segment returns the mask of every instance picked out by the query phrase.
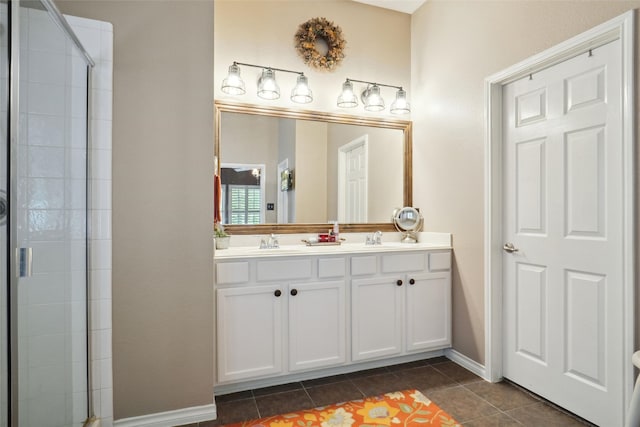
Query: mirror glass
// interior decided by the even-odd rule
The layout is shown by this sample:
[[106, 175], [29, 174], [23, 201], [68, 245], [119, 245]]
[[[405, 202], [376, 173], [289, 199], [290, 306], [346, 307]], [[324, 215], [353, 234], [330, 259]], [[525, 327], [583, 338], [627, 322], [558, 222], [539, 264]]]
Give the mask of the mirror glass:
[[337, 220], [342, 226], [351, 225], [366, 229], [368, 225], [391, 224], [393, 209], [411, 204], [411, 157], [410, 122], [384, 119], [359, 118], [321, 113], [216, 102], [216, 153], [221, 184], [221, 196], [220, 207], [221, 221], [230, 231], [249, 230], [253, 227], [276, 227], [279, 233], [296, 226], [315, 224], [325, 227], [327, 223]]

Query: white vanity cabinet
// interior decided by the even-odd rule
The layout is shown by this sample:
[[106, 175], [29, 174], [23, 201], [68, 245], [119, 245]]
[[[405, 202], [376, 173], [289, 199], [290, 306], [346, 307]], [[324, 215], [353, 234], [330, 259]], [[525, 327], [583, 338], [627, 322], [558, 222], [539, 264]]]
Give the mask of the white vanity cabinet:
[[406, 352], [450, 347], [451, 343], [451, 280], [449, 272], [443, 273], [428, 273], [408, 275], [406, 280], [404, 305], [405, 329], [405, 344], [404, 348]]
[[253, 259], [248, 261], [216, 262], [217, 287], [216, 291], [217, 323], [217, 379], [220, 384], [344, 364], [346, 360], [346, 290], [344, 257], [320, 259], [315, 258]]
[[289, 285], [288, 318], [288, 343], [289, 371], [293, 372], [297, 371], [343, 364], [346, 360], [346, 321], [345, 300], [346, 286], [344, 280], [339, 281], [327, 281], [302, 284]]
[[352, 325], [352, 360], [359, 361], [420, 351], [449, 347], [451, 340], [451, 300], [450, 251], [428, 252], [419, 251], [399, 254], [379, 254], [375, 256], [352, 257], [352, 305], [351, 309]]
[[282, 349], [284, 322], [283, 290], [281, 286], [271, 285], [217, 289], [217, 348], [218, 380], [222, 382], [240, 380], [282, 373]]
[[428, 356], [429, 352], [451, 347], [451, 254], [449, 248], [424, 249], [402, 245], [395, 252], [369, 247], [359, 251], [348, 252], [343, 248], [338, 248], [335, 253], [291, 254], [278, 255], [274, 253], [215, 257], [216, 289], [216, 311], [217, 386], [235, 391], [255, 385], [275, 384], [298, 378], [311, 378], [315, 369], [325, 375], [356, 370], [358, 364], [381, 366], [388, 360], [412, 360]]

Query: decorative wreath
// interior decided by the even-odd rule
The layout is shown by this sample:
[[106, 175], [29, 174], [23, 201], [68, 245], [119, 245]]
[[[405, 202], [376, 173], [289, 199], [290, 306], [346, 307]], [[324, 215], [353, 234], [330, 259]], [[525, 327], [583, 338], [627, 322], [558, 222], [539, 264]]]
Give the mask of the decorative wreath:
[[[342, 35], [342, 30], [332, 22], [323, 17], [313, 18], [300, 25], [295, 35], [296, 49], [301, 56], [306, 64], [314, 68], [320, 69], [331, 70], [335, 68], [345, 57], [344, 50], [346, 43]], [[323, 56], [316, 48], [316, 41], [319, 39], [324, 40], [328, 46], [328, 52]]]

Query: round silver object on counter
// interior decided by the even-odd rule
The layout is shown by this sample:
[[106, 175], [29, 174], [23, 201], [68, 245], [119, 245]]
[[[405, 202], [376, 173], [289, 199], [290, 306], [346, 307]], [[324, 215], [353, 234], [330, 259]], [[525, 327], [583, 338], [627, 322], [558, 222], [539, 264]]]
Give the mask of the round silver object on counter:
[[396, 229], [402, 233], [401, 243], [417, 243], [417, 237], [416, 233], [420, 228], [422, 226], [423, 218], [419, 211], [413, 207], [404, 207], [395, 210], [393, 214], [393, 221]]

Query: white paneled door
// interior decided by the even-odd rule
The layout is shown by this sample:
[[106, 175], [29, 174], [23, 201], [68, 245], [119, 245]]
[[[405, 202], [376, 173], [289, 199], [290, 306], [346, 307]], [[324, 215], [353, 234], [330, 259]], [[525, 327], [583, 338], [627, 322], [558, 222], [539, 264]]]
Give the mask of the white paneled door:
[[503, 368], [504, 376], [588, 420], [602, 426], [623, 425], [623, 328], [623, 150], [621, 133], [621, 41], [617, 40], [504, 86], [503, 96], [504, 168], [504, 190], [503, 319], [504, 323]]
[[354, 223], [360, 223], [367, 222], [368, 192], [368, 137], [365, 135], [339, 148], [339, 162], [338, 179], [339, 195], [338, 218], [339, 222]]

